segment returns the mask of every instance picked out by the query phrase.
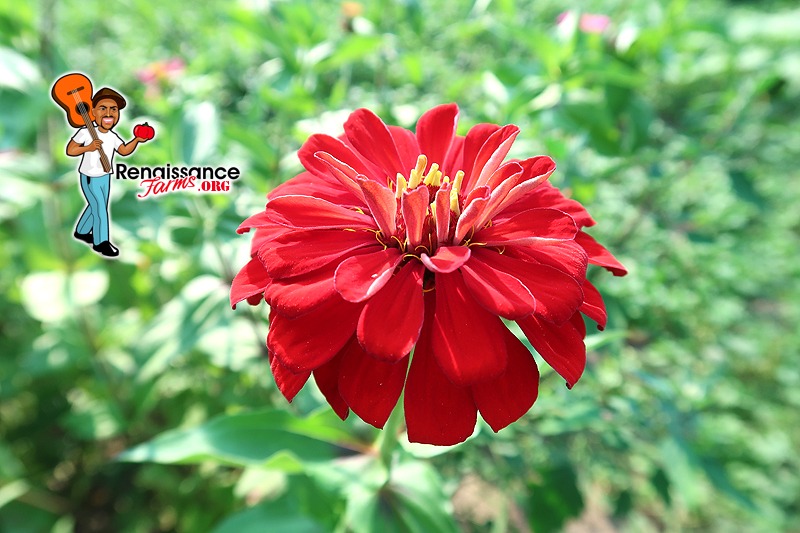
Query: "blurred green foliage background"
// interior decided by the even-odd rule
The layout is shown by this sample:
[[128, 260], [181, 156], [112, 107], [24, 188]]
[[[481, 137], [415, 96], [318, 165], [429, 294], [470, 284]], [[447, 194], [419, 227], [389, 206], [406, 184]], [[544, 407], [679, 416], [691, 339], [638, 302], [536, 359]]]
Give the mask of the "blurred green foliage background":
[[[0, 1], [0, 511], [1, 532], [488, 531], [597, 531], [800, 531], [800, 259], [800, 11], [791, 1], [496, 1], [388, 0], [358, 3], [252, 0], [196, 2]], [[311, 384], [289, 406], [276, 390], [265, 359], [266, 310], [227, 306], [229, 282], [248, 256], [250, 238], [233, 233], [242, 218], [262, 208], [267, 190], [300, 171], [295, 151], [311, 132], [337, 133], [350, 110], [369, 106], [388, 122], [411, 127], [424, 109], [451, 100], [462, 106], [460, 134], [477, 122], [516, 123], [522, 130], [511, 155], [550, 154], [560, 165], [552, 180], [585, 204], [599, 223], [591, 232], [632, 270], [626, 279], [591, 273], [609, 305], [609, 328], [589, 335], [589, 367], [572, 391], [542, 363], [540, 398], [528, 416], [495, 436], [484, 424], [470, 441], [448, 450], [407, 444], [380, 454], [381, 434], [358, 420], [338, 421]], [[148, 120], [158, 134], [125, 162], [140, 165], [202, 163], [241, 167], [242, 175], [229, 195], [178, 193], [140, 201], [136, 182], [112, 183], [112, 239], [123, 251], [118, 261], [104, 261], [70, 235], [84, 202], [77, 185], [77, 162], [63, 152], [72, 132], [48, 92], [57, 75], [76, 69], [124, 93], [130, 99], [117, 129], [127, 141], [133, 125]], [[576, 9], [609, 17], [609, 26], [597, 34]]]

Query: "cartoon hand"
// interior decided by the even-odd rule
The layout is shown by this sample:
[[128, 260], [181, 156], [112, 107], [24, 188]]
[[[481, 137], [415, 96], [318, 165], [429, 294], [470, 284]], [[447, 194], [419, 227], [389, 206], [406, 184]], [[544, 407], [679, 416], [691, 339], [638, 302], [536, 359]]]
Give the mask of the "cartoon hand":
[[93, 141], [88, 145], [86, 147], [86, 151], [97, 151], [101, 150], [101, 146], [103, 142], [103, 141], [98, 139]]
[[139, 142], [142, 143], [147, 142], [149, 139], [144, 138], [140, 137], [136, 137], [135, 139]]

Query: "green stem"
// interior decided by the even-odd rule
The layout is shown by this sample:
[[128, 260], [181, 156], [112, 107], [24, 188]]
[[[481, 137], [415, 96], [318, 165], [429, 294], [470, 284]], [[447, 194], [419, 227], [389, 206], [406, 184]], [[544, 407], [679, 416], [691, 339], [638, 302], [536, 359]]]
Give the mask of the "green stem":
[[399, 400], [386, 423], [382, 432], [377, 442], [380, 462], [386, 470], [387, 474], [391, 472], [393, 455], [398, 446], [400, 433], [404, 420], [403, 395], [401, 395]]

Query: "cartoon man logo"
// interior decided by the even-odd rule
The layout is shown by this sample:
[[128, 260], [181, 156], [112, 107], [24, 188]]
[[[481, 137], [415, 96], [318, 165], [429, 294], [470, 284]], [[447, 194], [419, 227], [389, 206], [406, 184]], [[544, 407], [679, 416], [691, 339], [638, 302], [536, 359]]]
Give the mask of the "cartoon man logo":
[[126, 107], [126, 99], [118, 92], [105, 86], [91, 96], [91, 107], [87, 101], [91, 91], [91, 84], [85, 76], [78, 74], [68, 74], [57, 80], [51, 94], [58, 104], [67, 111], [68, 120], [72, 126], [79, 128], [66, 147], [66, 155], [81, 158], [79, 166], [80, 188], [88, 204], [79, 218], [73, 235], [77, 239], [92, 245], [93, 250], [105, 257], [117, 257], [120, 250], [110, 242], [110, 219], [108, 209], [113, 157], [115, 152], [123, 156], [132, 154], [139, 144], [148, 140], [138, 136], [126, 143], [113, 129], [119, 121], [121, 110]]

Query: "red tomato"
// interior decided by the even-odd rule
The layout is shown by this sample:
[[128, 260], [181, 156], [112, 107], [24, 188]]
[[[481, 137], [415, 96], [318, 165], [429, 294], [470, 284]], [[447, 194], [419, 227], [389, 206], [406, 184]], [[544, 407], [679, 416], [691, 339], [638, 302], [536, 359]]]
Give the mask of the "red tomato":
[[147, 140], [153, 139], [155, 135], [154, 128], [145, 122], [144, 124], [136, 125], [133, 130], [134, 136]]

